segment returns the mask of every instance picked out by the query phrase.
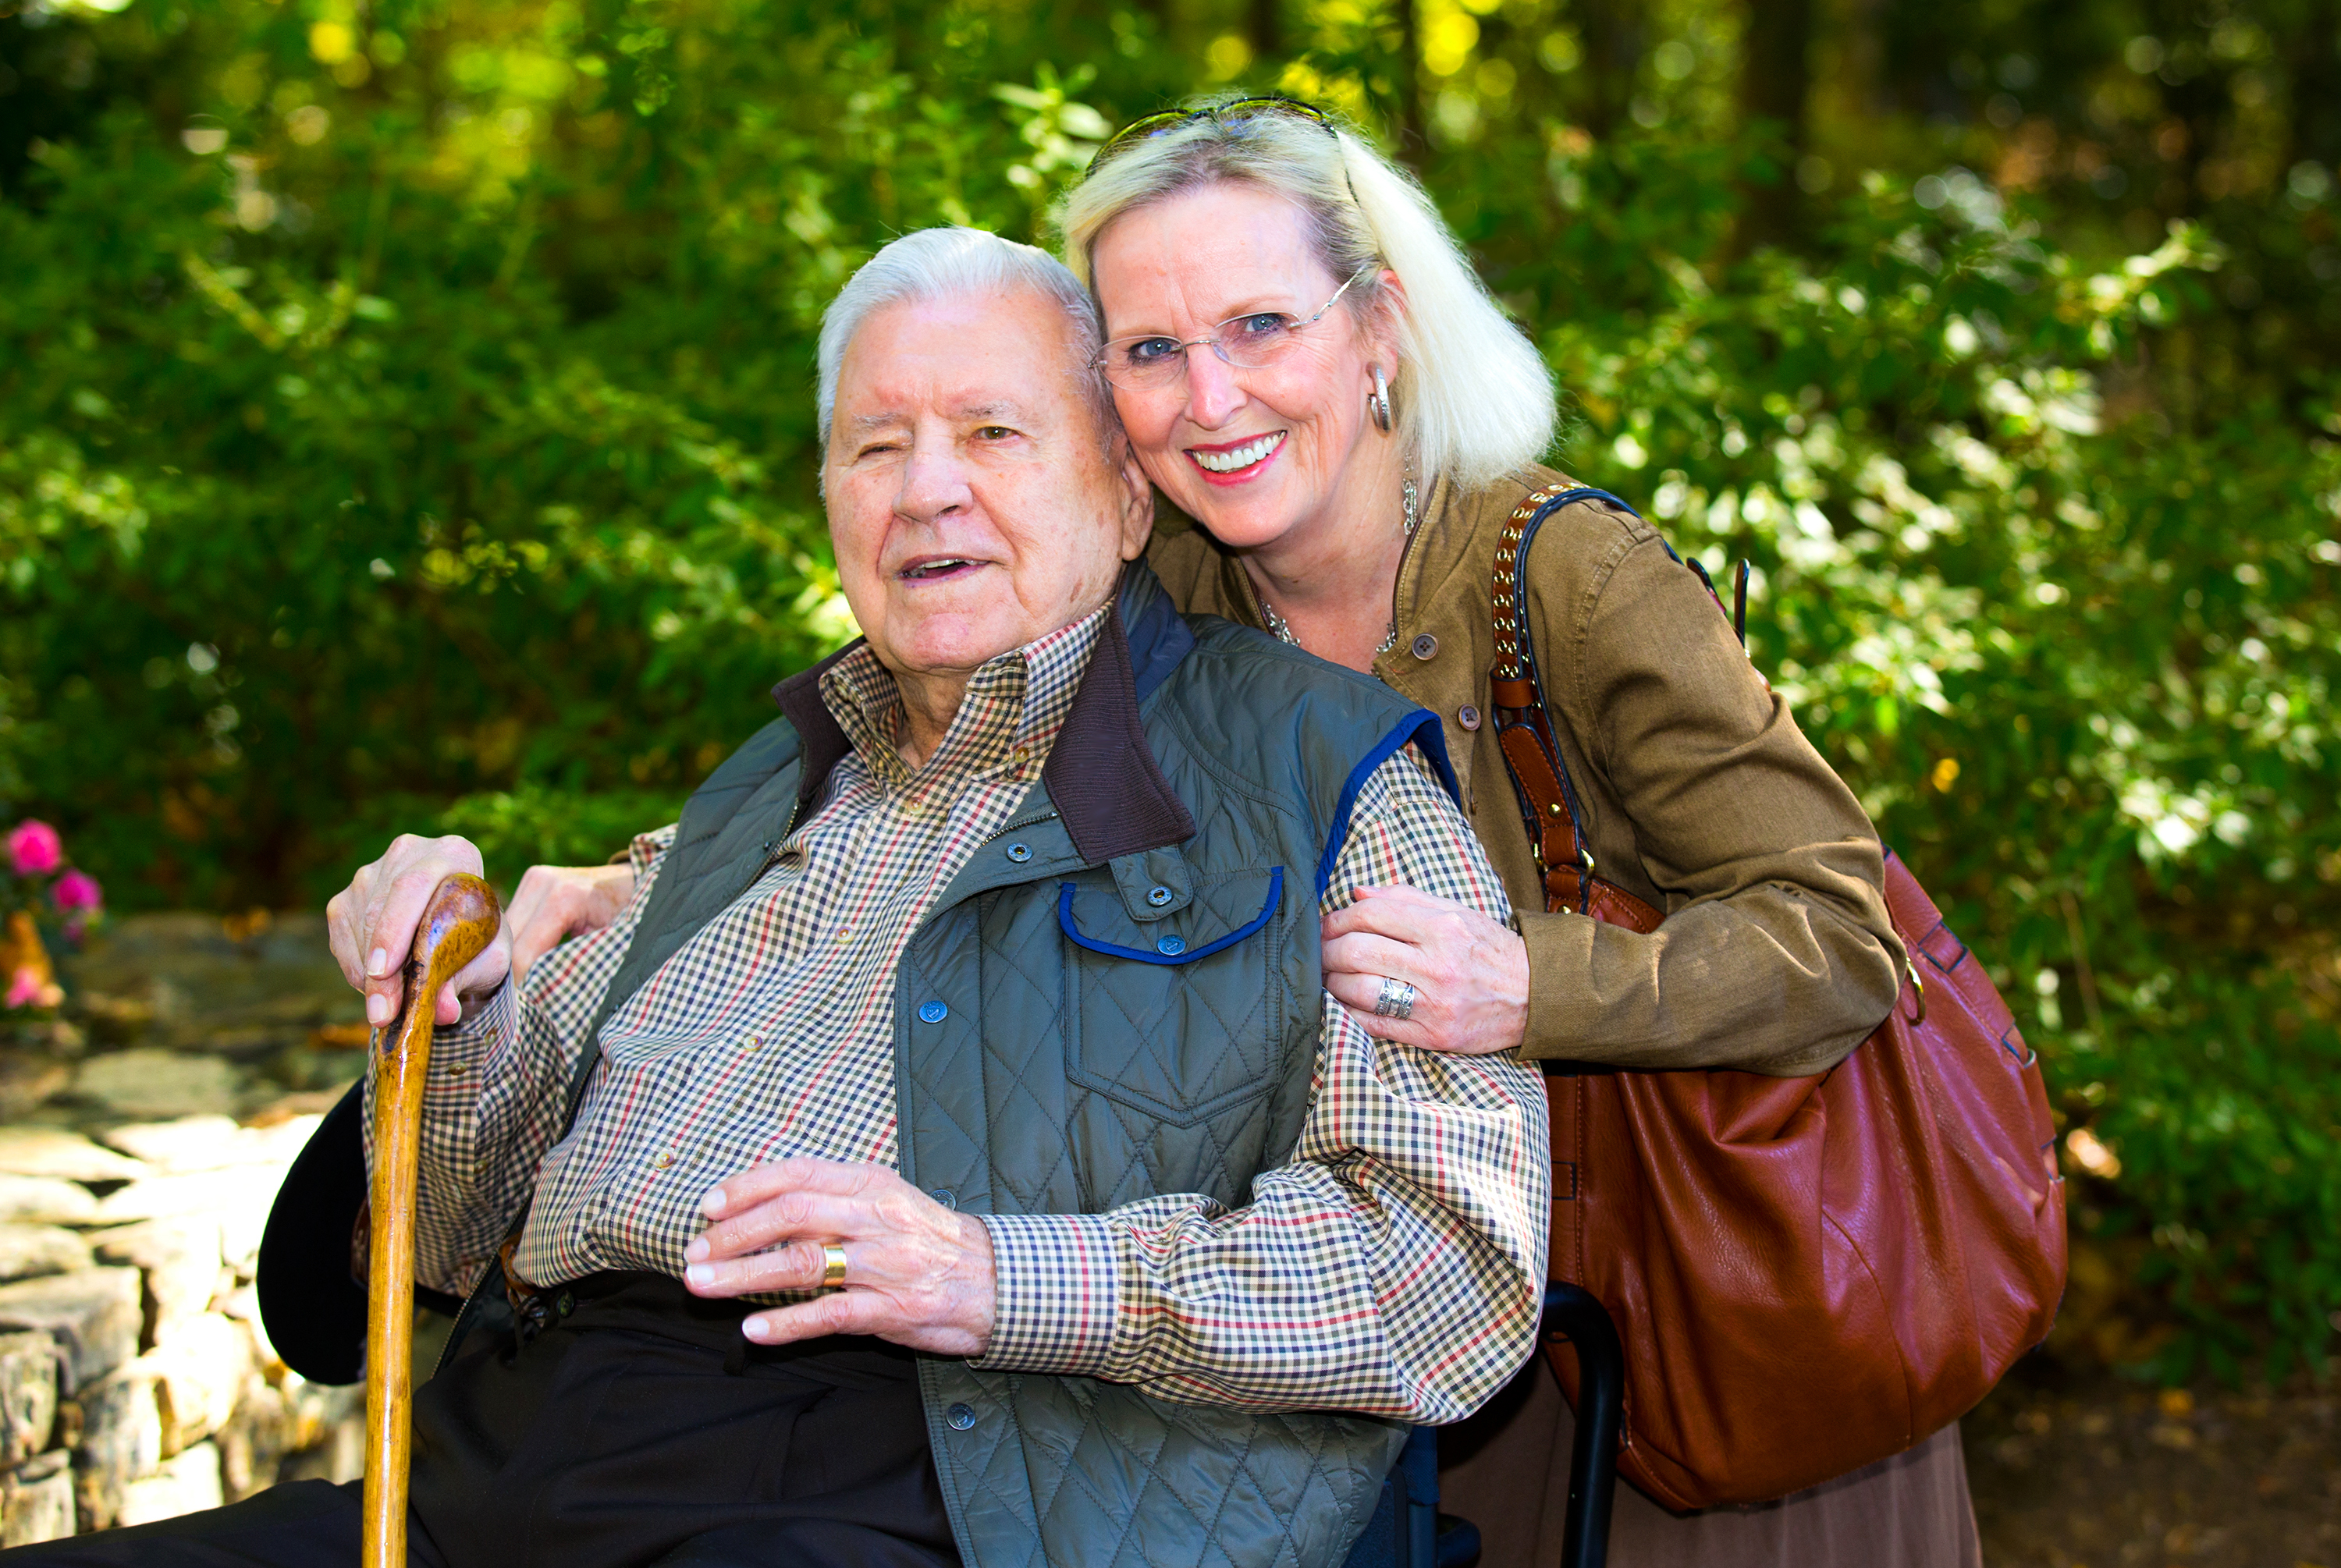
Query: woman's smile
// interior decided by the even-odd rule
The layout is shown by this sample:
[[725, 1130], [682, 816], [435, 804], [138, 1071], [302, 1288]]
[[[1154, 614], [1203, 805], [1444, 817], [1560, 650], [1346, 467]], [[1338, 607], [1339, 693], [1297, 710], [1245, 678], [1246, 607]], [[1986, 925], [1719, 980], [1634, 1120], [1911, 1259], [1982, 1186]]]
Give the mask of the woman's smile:
[[1241, 483], [1259, 476], [1285, 446], [1288, 432], [1281, 430], [1232, 442], [1186, 447], [1185, 453], [1201, 472], [1207, 482], [1220, 485]]

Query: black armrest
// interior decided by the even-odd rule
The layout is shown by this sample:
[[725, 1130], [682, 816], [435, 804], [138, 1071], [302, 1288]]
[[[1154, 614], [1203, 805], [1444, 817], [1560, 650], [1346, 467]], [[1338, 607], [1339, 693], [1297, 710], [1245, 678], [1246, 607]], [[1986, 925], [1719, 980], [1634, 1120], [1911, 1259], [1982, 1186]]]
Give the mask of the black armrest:
[[1571, 1283], [1549, 1282], [1545, 1293], [1539, 1336], [1546, 1342], [1568, 1341], [1575, 1346], [1580, 1371], [1564, 1538], [1563, 1568], [1605, 1568], [1622, 1423], [1624, 1364], [1621, 1345], [1608, 1313], [1593, 1295]]

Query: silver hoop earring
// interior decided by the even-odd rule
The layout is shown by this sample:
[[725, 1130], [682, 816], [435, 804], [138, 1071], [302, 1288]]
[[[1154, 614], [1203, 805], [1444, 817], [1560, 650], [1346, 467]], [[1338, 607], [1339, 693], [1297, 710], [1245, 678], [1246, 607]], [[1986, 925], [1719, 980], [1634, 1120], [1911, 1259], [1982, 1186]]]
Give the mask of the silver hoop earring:
[[1388, 434], [1392, 429], [1392, 417], [1387, 382], [1380, 366], [1376, 364], [1370, 367], [1374, 387], [1368, 399], [1370, 411], [1379, 429]]

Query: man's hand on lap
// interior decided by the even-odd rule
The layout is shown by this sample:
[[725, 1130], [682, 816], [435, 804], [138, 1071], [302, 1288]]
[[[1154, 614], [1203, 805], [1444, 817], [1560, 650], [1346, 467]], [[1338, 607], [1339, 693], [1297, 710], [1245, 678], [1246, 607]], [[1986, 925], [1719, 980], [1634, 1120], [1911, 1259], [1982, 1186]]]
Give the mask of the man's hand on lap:
[[824, 1268], [823, 1244], [842, 1245], [847, 1257], [845, 1286], [806, 1302], [766, 1310], [745, 1318], [742, 1330], [752, 1343], [777, 1345], [841, 1334], [873, 1335], [921, 1351], [970, 1357], [982, 1355], [991, 1339], [996, 1295], [990, 1233], [978, 1218], [955, 1213], [883, 1166], [792, 1157], [746, 1171], [707, 1193], [701, 1205], [711, 1224], [686, 1248], [686, 1285], [697, 1295], [717, 1297], [818, 1289]]

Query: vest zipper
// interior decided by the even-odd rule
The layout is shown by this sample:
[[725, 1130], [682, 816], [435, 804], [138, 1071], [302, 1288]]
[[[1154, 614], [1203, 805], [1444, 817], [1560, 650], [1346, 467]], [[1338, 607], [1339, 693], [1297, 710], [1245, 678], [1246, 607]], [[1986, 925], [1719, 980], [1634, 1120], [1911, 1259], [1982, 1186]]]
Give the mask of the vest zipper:
[[1061, 813], [1052, 810], [1037, 815], [1016, 819], [1005, 824], [987, 836], [977, 847], [981, 848], [1018, 829], [1058, 819]]
[[780, 834], [764, 843], [761, 863], [742, 888], [733, 896], [735, 899], [749, 888], [753, 887], [778, 859], [782, 848], [790, 838], [803, 809], [804, 800], [802, 794], [794, 803]]

